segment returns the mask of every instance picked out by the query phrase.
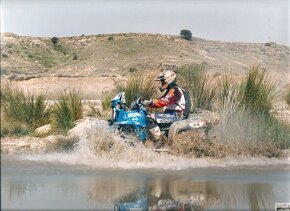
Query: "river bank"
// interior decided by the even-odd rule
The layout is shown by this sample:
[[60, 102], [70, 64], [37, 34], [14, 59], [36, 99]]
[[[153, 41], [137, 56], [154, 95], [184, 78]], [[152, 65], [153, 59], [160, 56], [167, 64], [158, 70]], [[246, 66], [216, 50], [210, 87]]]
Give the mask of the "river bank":
[[[130, 168], [132, 166], [144, 168], [158, 168], [164, 164], [165, 168], [173, 168], [177, 167], [183, 168], [192, 167], [223, 166], [224, 162], [234, 166], [245, 165], [265, 165], [275, 163], [290, 164], [290, 149], [271, 149], [271, 146], [268, 150], [275, 151], [275, 156], [267, 156], [266, 152], [262, 153], [250, 154], [246, 152], [240, 152], [237, 145], [234, 153], [230, 153], [234, 145], [220, 145], [217, 140], [213, 139], [212, 141], [202, 140], [190, 140], [190, 131], [187, 138], [186, 133], [181, 136], [179, 141], [183, 143], [182, 147], [186, 147], [200, 152], [207, 151], [215, 151], [215, 156], [211, 156], [206, 153], [196, 154], [181, 153], [167, 152], [155, 152], [150, 148], [145, 147], [142, 143], [132, 138], [122, 138], [107, 127], [107, 122], [103, 120], [99, 120], [94, 118], [87, 118], [77, 123], [75, 127], [68, 131], [66, 135], [50, 135], [42, 137], [22, 136], [24, 137], [1, 137], [1, 154], [29, 154], [32, 160], [34, 155], [36, 160], [42, 157], [51, 157], [53, 161], [54, 157], [63, 159], [64, 164], [72, 160], [78, 163], [91, 166], [91, 159], [104, 161], [109, 166]], [[134, 142], [134, 147], [129, 146], [131, 142]], [[196, 166], [195, 161], [200, 158], [199, 162]], [[172, 160], [172, 164], [167, 162]], [[170, 146], [174, 149], [175, 145]], [[258, 147], [253, 145], [253, 148]]]

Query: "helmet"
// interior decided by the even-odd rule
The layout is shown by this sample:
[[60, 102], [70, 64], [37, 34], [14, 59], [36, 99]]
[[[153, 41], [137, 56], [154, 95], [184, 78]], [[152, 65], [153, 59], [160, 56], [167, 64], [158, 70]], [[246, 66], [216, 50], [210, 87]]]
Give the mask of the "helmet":
[[157, 76], [158, 77], [154, 80], [159, 81], [161, 81], [162, 85], [160, 88], [160, 91], [164, 91], [168, 86], [173, 85], [176, 83], [176, 76], [175, 72], [174, 72], [170, 70], [166, 70], [162, 72]]
[[175, 72], [174, 72], [170, 70], [166, 70], [162, 72], [157, 76], [157, 78], [155, 80], [164, 82], [168, 84], [171, 84], [172, 82], [176, 82], [176, 76]]

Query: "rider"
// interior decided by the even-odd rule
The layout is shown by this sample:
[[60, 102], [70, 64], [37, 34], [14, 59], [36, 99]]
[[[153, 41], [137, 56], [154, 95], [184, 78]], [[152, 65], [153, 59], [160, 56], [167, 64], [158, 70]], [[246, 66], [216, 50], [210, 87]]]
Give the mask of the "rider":
[[[162, 92], [166, 91], [165, 92], [162, 97], [161, 97], [157, 99], [152, 99], [148, 101], [144, 100], [143, 102], [142, 100], [143, 105], [150, 108], [160, 108], [165, 107], [165, 109], [164, 113], [176, 113], [177, 117], [182, 117], [185, 109], [185, 98], [182, 90], [176, 83], [176, 75], [174, 71], [170, 70], [163, 70], [165, 71], [161, 72], [155, 80], [161, 82], [161, 87], [158, 89]], [[159, 127], [156, 122], [154, 122], [149, 125], [149, 130], [153, 137], [156, 143], [156, 148], [160, 148], [164, 143], [163, 142], [161, 131]]]

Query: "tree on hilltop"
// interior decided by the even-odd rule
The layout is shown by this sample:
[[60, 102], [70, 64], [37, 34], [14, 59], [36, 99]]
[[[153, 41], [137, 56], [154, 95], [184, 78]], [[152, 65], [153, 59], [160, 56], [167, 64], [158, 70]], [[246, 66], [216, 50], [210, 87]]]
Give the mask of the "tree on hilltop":
[[60, 40], [56, 37], [52, 37], [51, 40], [52, 43], [55, 44]]
[[183, 39], [190, 40], [192, 39], [192, 34], [190, 30], [184, 29], [180, 31], [180, 35]]

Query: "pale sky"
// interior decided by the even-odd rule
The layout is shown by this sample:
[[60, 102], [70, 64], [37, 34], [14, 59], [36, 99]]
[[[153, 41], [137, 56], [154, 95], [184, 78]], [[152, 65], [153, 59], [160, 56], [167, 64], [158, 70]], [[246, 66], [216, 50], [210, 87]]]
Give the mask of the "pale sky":
[[289, 19], [290, 7], [289, 0], [1, 0], [1, 32], [11, 32], [20, 35], [47, 37], [53, 37], [72, 36], [84, 34], [87, 35], [99, 34], [132, 32], [143, 33], [154, 33], [178, 35], [181, 29], [188, 29], [192, 31], [193, 36], [213, 40], [245, 42], [268, 42], [272, 41], [289, 46], [289, 30], [290, 26]]

